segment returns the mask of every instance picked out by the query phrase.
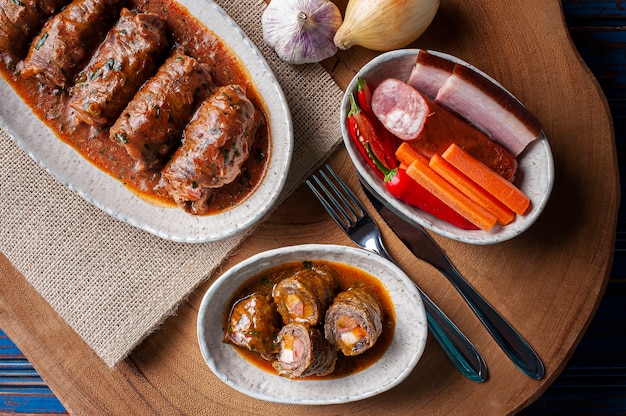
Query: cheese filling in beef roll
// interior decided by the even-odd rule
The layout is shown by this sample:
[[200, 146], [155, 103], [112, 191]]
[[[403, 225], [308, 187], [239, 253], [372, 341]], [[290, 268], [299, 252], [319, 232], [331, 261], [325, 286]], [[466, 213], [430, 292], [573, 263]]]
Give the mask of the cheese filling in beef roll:
[[218, 188], [230, 183], [241, 173], [243, 164], [247, 159], [261, 119], [259, 113], [240, 87], [236, 85], [228, 85], [217, 89], [213, 95], [203, 102], [185, 129], [183, 135], [183, 142], [161, 173], [164, 187], [180, 207], [193, 214], [205, 214], [208, 210], [208, 200], [213, 189]]
[[92, 57], [89, 63], [77, 76], [76, 83], [70, 90], [70, 106], [75, 110], [74, 114], [76, 118], [90, 125], [105, 126], [116, 119], [143, 83], [156, 71], [159, 59], [167, 46], [164, 24], [155, 14], [141, 13], [135, 14], [124, 7], [117, 23], [108, 33], [105, 40]]
[[0, 0], [0, 51], [8, 53], [14, 59], [20, 59], [26, 53], [29, 43], [33, 36], [39, 32], [48, 17], [52, 15], [67, 2], [64, 0]]
[[274, 354], [278, 352], [276, 340], [280, 329], [280, 316], [271, 297], [259, 293], [255, 293], [236, 302], [233, 306], [230, 313], [224, 341], [259, 353], [264, 359], [269, 360], [273, 358]]
[[52, 87], [65, 88], [73, 82], [73, 78], [87, 59], [89, 55], [100, 43], [118, 15], [121, 5], [121, 0], [73, 0], [67, 7], [50, 19], [32, 41], [27, 57], [21, 62], [20, 72], [22, 77], [26, 78], [35, 77], [42, 83]]
[[136, 170], [159, 169], [164, 165], [164, 160], [174, 147], [180, 143], [180, 136], [185, 126], [191, 118], [198, 102], [210, 94], [213, 84], [207, 66], [188, 56], [179, 48], [160, 66], [155, 75], [145, 82], [110, 129], [110, 139], [122, 145], [131, 157], [136, 161]]
[[292, 322], [305, 322], [313, 326], [323, 321], [326, 310], [332, 302], [338, 286], [338, 280], [334, 274], [322, 268], [300, 270], [292, 276], [283, 280], [276, 284], [273, 290], [274, 300], [285, 324]]
[[278, 342], [280, 347], [277, 360], [272, 363], [278, 374], [284, 377], [295, 378], [313, 375], [323, 376], [331, 373], [334, 369], [337, 358], [337, 354], [333, 347], [326, 341], [320, 330], [305, 323], [292, 323], [283, 327], [278, 335]]
[[378, 299], [363, 287], [349, 289], [338, 294], [329, 308], [325, 316], [324, 331], [327, 341], [347, 356], [354, 356], [362, 353], [373, 346], [382, 332], [382, 308]]

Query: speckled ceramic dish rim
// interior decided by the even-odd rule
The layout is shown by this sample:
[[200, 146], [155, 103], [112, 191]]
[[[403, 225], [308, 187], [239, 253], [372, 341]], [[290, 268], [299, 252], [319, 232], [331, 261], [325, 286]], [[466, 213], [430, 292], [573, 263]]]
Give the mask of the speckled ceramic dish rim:
[[208, 216], [192, 216], [180, 209], [159, 207], [143, 201], [118, 181], [97, 168], [54, 135], [50, 129], [33, 114], [27, 106], [4, 80], [0, 81], [0, 94], [2, 101], [0, 108], [0, 121], [23, 149], [46, 170], [73, 191], [115, 218], [163, 238], [177, 242], [196, 243], [220, 240], [247, 228], [264, 216], [276, 201], [285, 183], [293, 151], [293, 129], [291, 117], [283, 91], [267, 63], [256, 47], [230, 17], [212, 1], [180, 0], [180, 4], [184, 6], [227, 44], [246, 67], [265, 103], [271, 131], [271, 147], [268, 171], [263, 181], [250, 197], [237, 207], [216, 215]]
[[[518, 158], [519, 169], [515, 183], [531, 200], [530, 210], [523, 216], [519, 216], [510, 224], [503, 226], [498, 224], [488, 232], [480, 230], [463, 230], [418, 209], [412, 207], [394, 198], [386, 189], [383, 182], [366, 164], [359, 151], [349, 137], [345, 120], [350, 107], [349, 100], [349, 93], [355, 90], [359, 76], [376, 85], [386, 78], [393, 77], [403, 80], [407, 80], [416, 60], [419, 49], [404, 49], [388, 52], [380, 55], [365, 65], [355, 76], [347, 88], [341, 106], [341, 122], [343, 141], [358, 172], [367, 183], [375, 195], [393, 211], [411, 223], [420, 225], [436, 233], [455, 240], [473, 244], [486, 245], [506, 241], [519, 235], [529, 228], [537, 219], [546, 205], [552, 190], [554, 179], [554, 169], [551, 149], [545, 134], [541, 133], [540, 138], [531, 143]], [[469, 67], [485, 76], [498, 85], [503, 86], [488, 75], [471, 65], [451, 55], [435, 51], [428, 52]]]
[[[344, 246], [312, 244], [280, 248], [260, 253], [247, 259], [225, 272], [207, 291], [201, 303], [197, 326], [198, 340], [202, 354], [209, 367], [222, 381], [238, 391], [255, 398], [271, 402], [314, 405], [344, 403], [367, 398], [391, 389], [405, 379], [412, 371], [423, 353], [427, 336], [427, 323], [422, 301], [413, 283], [397, 266], [379, 256], [363, 250]], [[230, 345], [222, 342], [222, 319], [231, 296], [249, 278], [269, 268], [286, 262], [310, 260], [321, 259], [354, 265], [379, 278], [389, 291], [396, 312], [396, 328], [393, 341], [381, 359], [370, 367], [356, 374], [341, 378], [325, 380], [291, 380], [260, 369], [246, 360]]]

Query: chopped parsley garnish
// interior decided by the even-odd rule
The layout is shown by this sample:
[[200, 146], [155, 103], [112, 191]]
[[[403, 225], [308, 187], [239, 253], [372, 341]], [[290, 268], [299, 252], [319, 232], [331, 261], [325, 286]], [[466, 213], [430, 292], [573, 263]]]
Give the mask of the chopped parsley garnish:
[[41, 37], [37, 42], [35, 45], [35, 49], [38, 50], [41, 48], [46, 41], [48, 37], [48, 33], [46, 32], [44, 32]]
[[116, 141], [122, 144], [127, 144], [128, 142], [128, 140], [125, 133], [115, 133], [114, 138]]

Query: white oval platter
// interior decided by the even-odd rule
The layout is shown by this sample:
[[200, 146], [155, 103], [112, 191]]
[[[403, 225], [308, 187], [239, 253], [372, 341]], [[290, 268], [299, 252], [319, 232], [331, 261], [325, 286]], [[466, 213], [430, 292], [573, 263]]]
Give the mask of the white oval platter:
[[[517, 216], [513, 222], [505, 226], [498, 224], [490, 231], [461, 229], [418, 209], [398, 200], [389, 193], [381, 179], [371, 170], [350, 138], [345, 121], [350, 108], [349, 93], [356, 90], [358, 77], [364, 78], [375, 87], [384, 79], [392, 77], [407, 81], [420, 49], [402, 49], [381, 54], [365, 65], [355, 76], [347, 88], [341, 105], [342, 135], [345, 146], [359, 174], [367, 183], [369, 189], [389, 208], [408, 222], [422, 226], [438, 234], [455, 240], [473, 244], [486, 245], [506, 241], [521, 234], [535, 222], [544, 208], [550, 196], [554, 180], [554, 170], [552, 154], [548, 141], [543, 132], [540, 137], [529, 145], [518, 157], [518, 173], [514, 183], [531, 199], [531, 209], [523, 216]], [[497, 81], [473, 66], [449, 54], [429, 50], [429, 53], [438, 55], [459, 64], [466, 65], [501, 86]]]
[[217, 5], [212, 1], [181, 0], [180, 3], [229, 46], [247, 69], [265, 104], [265, 110], [269, 120], [271, 135], [271, 147], [268, 171], [259, 187], [239, 206], [215, 215], [205, 216], [193, 216], [178, 208], [160, 207], [142, 200], [118, 181], [93, 165], [68, 145], [58, 139], [44, 123], [38, 119], [4, 79], [0, 80], [0, 120], [22, 149], [58, 180], [80, 196], [112, 216], [131, 225], [165, 239], [185, 243], [199, 243], [223, 239], [249, 227], [263, 217], [277, 200], [287, 177], [293, 150], [293, 129], [291, 117], [283, 91], [263, 56], [233, 20]]
[[[201, 303], [198, 316], [197, 329], [198, 340], [202, 354], [209, 367], [224, 383], [249, 396], [262, 400], [280, 403], [316, 405], [343, 403], [364, 399], [386, 391], [403, 381], [413, 370], [424, 350], [428, 332], [425, 312], [421, 298], [410, 278], [391, 262], [379, 256], [361, 249], [337, 245], [310, 244], [284, 247], [260, 253], [234, 266], [218, 278], [207, 291]], [[237, 352], [234, 346], [223, 342], [223, 319], [228, 302], [243, 283], [264, 270], [284, 263], [305, 260], [326, 260], [355, 266], [380, 279], [387, 289], [394, 306], [396, 318], [396, 326], [392, 342], [382, 357], [371, 366], [355, 374], [338, 378], [293, 380], [273, 374], [254, 365]]]

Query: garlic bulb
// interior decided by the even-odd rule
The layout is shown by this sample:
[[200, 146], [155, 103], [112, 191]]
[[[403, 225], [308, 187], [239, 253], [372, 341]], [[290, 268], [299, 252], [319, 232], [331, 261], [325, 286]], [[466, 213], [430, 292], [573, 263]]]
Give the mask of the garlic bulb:
[[415, 40], [423, 33], [433, 20], [439, 8], [440, 0], [350, 0], [347, 6], [344, 21], [336, 33], [334, 39], [336, 46], [342, 49], [347, 49], [355, 45], [378, 51], [388, 51], [406, 46]]
[[342, 22], [341, 13], [335, 4], [328, 0], [272, 0], [264, 12], [262, 17], [263, 37], [266, 44], [272, 48], [282, 60], [294, 64], [300, 64], [318, 62], [335, 54], [338, 50], [333, 41], [336, 32]]

